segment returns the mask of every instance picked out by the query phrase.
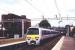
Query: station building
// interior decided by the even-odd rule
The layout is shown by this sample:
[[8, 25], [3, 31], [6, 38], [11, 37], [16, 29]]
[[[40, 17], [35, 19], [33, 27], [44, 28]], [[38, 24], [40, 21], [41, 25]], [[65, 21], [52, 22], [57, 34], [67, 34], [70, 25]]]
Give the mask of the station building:
[[0, 33], [3, 37], [12, 38], [14, 38], [14, 34], [15, 36], [16, 34], [20, 36], [18, 37], [22, 37], [22, 35], [26, 33], [27, 27], [28, 29], [31, 25], [31, 20], [27, 18], [26, 17], [25, 15], [21, 15], [21, 16], [10, 13], [8, 14], [3, 14], [2, 16], [1, 25], [2, 23], [2, 28], [4, 28], [4, 30], [0, 29], [2, 30], [2, 33]]

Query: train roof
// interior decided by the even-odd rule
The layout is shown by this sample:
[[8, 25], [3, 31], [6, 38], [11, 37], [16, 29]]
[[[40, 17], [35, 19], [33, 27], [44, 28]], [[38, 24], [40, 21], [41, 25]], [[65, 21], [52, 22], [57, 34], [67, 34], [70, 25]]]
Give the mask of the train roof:
[[37, 27], [28, 27], [31, 28], [38, 28], [42, 29], [46, 29], [48, 28]]
[[39, 27], [28, 27], [31, 28], [37, 28], [43, 30], [55, 31], [57, 30], [50, 29]]

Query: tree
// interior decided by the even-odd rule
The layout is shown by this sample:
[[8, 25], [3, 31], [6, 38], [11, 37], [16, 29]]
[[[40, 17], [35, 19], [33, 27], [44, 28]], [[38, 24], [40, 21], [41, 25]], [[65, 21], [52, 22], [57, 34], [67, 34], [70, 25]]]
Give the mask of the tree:
[[51, 26], [47, 20], [43, 20], [39, 23], [39, 27], [42, 27], [47, 28], [51, 27]]

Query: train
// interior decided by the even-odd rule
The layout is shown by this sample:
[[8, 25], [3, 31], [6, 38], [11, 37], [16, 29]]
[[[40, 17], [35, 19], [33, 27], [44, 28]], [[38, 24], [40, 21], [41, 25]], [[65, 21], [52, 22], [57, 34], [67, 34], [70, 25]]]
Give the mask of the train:
[[52, 29], [43, 28], [39, 27], [30, 27], [27, 29], [26, 36], [26, 41], [28, 45], [40, 45], [41, 41], [46, 39], [54, 37], [59, 35], [61, 34], [57, 31]]

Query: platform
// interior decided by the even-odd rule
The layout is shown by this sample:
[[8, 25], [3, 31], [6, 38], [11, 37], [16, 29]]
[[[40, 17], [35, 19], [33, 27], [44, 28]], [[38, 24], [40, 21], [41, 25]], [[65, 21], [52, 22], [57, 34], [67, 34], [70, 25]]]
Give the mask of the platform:
[[75, 50], [75, 38], [74, 37], [64, 36], [58, 41], [58, 43], [51, 49], [54, 50]]
[[0, 47], [3, 47], [16, 44], [27, 42], [25, 40], [25, 38], [21, 38], [13, 39], [15, 38], [12, 38], [8, 39], [0, 39]]

